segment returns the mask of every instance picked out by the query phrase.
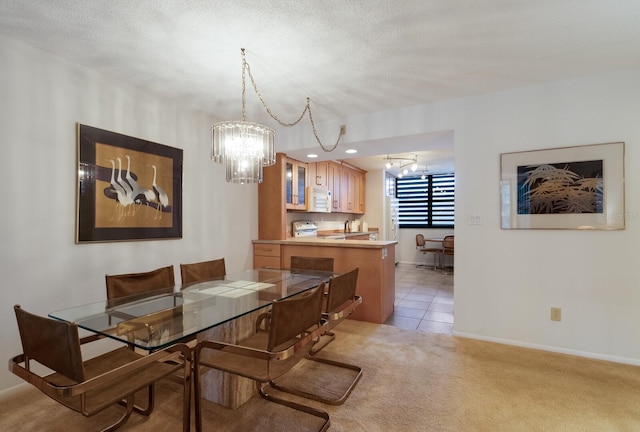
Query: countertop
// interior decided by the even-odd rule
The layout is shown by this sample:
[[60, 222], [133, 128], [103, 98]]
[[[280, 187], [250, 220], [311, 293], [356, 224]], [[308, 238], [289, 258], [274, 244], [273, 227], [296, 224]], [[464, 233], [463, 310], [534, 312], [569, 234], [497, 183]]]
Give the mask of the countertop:
[[[297, 238], [288, 238], [284, 240], [253, 240], [253, 244], [284, 244], [318, 246], [343, 247], [349, 247], [381, 249], [388, 246], [397, 244], [397, 241], [373, 240], [356, 240], [336, 239], [317, 237], [299, 237]], [[348, 233], [346, 234], [358, 235], [358, 233]], [[360, 233], [361, 235], [366, 233]]]
[[371, 231], [349, 232], [344, 232], [340, 230], [327, 230], [323, 231], [317, 231], [317, 238], [330, 238], [337, 239], [341, 237], [353, 237], [358, 236], [376, 234], [374, 235], [379, 235], [379, 231]]

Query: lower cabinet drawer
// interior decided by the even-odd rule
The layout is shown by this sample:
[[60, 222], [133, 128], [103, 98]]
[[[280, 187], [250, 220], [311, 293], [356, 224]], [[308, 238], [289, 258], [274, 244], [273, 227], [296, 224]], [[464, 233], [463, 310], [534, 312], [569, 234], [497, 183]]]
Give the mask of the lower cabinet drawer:
[[254, 255], [259, 256], [257, 255], [263, 256], [280, 257], [281, 253], [280, 252], [280, 244], [254, 244]]
[[275, 268], [280, 268], [280, 257], [258, 255], [254, 255], [254, 268], [268, 267]]

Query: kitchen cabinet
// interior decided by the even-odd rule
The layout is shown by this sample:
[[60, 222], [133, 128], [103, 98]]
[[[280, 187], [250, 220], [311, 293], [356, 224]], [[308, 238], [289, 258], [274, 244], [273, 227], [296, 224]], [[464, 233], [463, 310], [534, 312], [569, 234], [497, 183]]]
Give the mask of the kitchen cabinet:
[[254, 244], [254, 248], [253, 267], [258, 268], [264, 267], [281, 268], [281, 248], [279, 244]]
[[374, 323], [384, 323], [394, 311], [395, 293], [395, 242], [387, 241], [368, 241], [320, 240], [312, 238], [297, 238], [284, 240], [254, 240], [254, 264], [257, 268], [263, 258], [273, 257], [277, 256], [278, 262], [283, 264], [282, 268], [288, 268], [292, 256], [322, 257], [333, 258], [334, 262], [334, 271], [338, 273], [345, 273], [356, 267], [360, 269], [355, 293], [363, 297], [363, 302], [349, 318]]
[[365, 194], [366, 186], [366, 182], [365, 173], [359, 173], [357, 177], [358, 181], [357, 189], [358, 191], [356, 203], [357, 209], [357, 214], [365, 214], [365, 200], [366, 192]]
[[384, 323], [394, 311], [395, 291], [395, 244], [380, 244], [386, 242], [356, 241], [347, 241], [341, 240], [318, 242], [310, 242], [291, 240], [281, 242], [281, 259], [283, 263], [289, 263], [292, 256], [329, 257], [334, 258], [334, 271], [340, 273], [348, 272], [355, 267], [359, 267], [359, 272], [356, 293], [362, 296], [363, 302], [349, 318], [374, 323]]
[[287, 216], [285, 192], [285, 181], [286, 175], [285, 171], [287, 159], [285, 153], [276, 153], [276, 164], [263, 168], [263, 182], [258, 185], [258, 231], [259, 239], [268, 240], [278, 240], [285, 239], [290, 229], [287, 225]]
[[329, 189], [329, 162], [318, 162], [309, 164], [309, 175], [308, 179], [309, 181], [309, 185], [313, 187], [322, 189], [327, 190]]
[[328, 167], [328, 188], [332, 194], [332, 212], [342, 212], [341, 187], [341, 183], [342, 167], [340, 164], [333, 162], [329, 162]]
[[361, 170], [346, 166], [343, 166], [341, 176], [341, 211], [345, 213], [358, 214], [364, 214], [365, 206], [365, 172]]
[[298, 210], [306, 210], [306, 196], [307, 178], [308, 164], [293, 159], [287, 158], [285, 164], [285, 201], [287, 209]]
[[285, 153], [276, 153], [276, 164], [264, 168], [263, 175], [263, 182], [258, 185], [258, 235], [260, 240], [282, 240], [292, 236], [290, 223], [287, 223], [287, 211], [303, 211], [307, 210], [306, 201], [306, 186], [311, 186], [323, 188], [326, 179], [326, 187], [332, 194], [332, 212], [342, 213], [363, 214], [364, 210], [365, 171], [345, 163], [332, 161], [309, 164], [289, 158]]

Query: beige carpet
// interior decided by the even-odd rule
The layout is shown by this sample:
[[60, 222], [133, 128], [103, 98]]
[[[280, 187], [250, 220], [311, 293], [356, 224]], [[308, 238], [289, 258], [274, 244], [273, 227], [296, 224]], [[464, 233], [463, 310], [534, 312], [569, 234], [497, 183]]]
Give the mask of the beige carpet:
[[[640, 431], [640, 368], [436, 334], [404, 330], [393, 327], [346, 320], [336, 329], [337, 339], [323, 351], [324, 355], [358, 364], [364, 368], [364, 376], [344, 405], [332, 406], [306, 402], [327, 411], [331, 415], [331, 431], [492, 431], [595, 431]], [[114, 411], [102, 413], [103, 417], [88, 419], [57, 404], [31, 388], [22, 394], [1, 401], [0, 431], [96, 431], [114, 416]], [[309, 418], [256, 397], [238, 410], [228, 410], [209, 403], [205, 405], [205, 431], [249, 431], [255, 422], [262, 421], [260, 430], [305, 431]], [[167, 381], [159, 386], [157, 408], [149, 419], [134, 414], [122, 430], [159, 432], [180, 430], [180, 405], [179, 386]], [[344, 374], [316, 367], [317, 363], [305, 361], [295, 373], [303, 375], [313, 366], [317, 375], [316, 385], [328, 392], [335, 392]], [[294, 377], [295, 384], [304, 385], [304, 379]]]

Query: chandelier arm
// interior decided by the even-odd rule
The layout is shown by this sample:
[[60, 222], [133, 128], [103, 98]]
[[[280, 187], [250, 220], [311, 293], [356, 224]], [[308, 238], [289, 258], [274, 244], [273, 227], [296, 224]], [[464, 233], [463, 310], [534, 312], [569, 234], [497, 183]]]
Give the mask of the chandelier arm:
[[[287, 123], [282, 121], [270, 110], [258, 89], [257, 85], [254, 79], [250, 69], [249, 65], [243, 57], [243, 76], [246, 69], [255, 92], [264, 108], [267, 113], [277, 122], [282, 126], [287, 127], [291, 127], [297, 125], [301, 121], [305, 114], [309, 109], [309, 104], [307, 104], [302, 112], [299, 117], [295, 121], [291, 123]], [[244, 83], [244, 77], [243, 80]]]
[[331, 152], [335, 150], [339, 144], [341, 140], [341, 134], [339, 133], [336, 143], [331, 147], [325, 147], [322, 143], [318, 135], [312, 115], [311, 111], [310, 102], [309, 98], [307, 98], [307, 107], [312, 128], [315, 138], [317, 142], [320, 146], [324, 152]]
[[331, 152], [335, 150], [341, 141], [342, 134], [340, 132], [334, 146], [324, 146], [318, 135], [312, 115], [309, 96], [307, 97], [307, 101], [303, 111], [300, 115], [294, 122], [288, 123], [282, 121], [270, 110], [258, 89], [257, 85], [251, 72], [249, 64], [246, 60], [244, 47], [241, 49], [243, 66], [242, 73], [242, 109], [243, 121], [245, 121], [245, 97], [246, 93], [245, 78], [245, 70], [248, 75], [255, 92], [259, 99], [263, 107], [270, 117], [274, 119], [279, 124], [284, 127], [291, 127], [297, 125], [302, 119], [307, 112], [308, 114], [315, 139], [324, 152]]
[[246, 98], [245, 69], [249, 69], [245, 59], [245, 53], [244, 48], [241, 49], [242, 55], [243, 64], [242, 67], [242, 84], [241, 88], [242, 92], [242, 121], [245, 122], [246, 120]]

